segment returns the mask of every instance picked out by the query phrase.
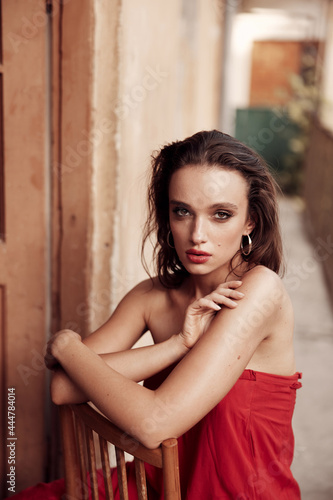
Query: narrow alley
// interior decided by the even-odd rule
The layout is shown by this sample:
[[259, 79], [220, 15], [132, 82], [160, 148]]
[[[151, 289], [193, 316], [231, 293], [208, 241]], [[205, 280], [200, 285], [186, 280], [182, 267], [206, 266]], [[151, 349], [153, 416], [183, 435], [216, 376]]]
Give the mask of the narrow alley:
[[303, 373], [302, 382], [303, 386], [298, 392], [294, 417], [295, 453], [293, 472], [301, 487], [302, 500], [333, 500], [333, 479], [332, 475], [333, 465], [333, 398], [332, 394], [333, 378], [332, 364], [333, 354], [333, 317], [329, 297], [320, 259], [332, 258], [332, 249], [329, 245], [331, 234], [326, 241], [320, 239], [312, 240], [307, 235], [303, 203], [297, 199], [284, 198], [280, 204], [281, 220], [287, 265], [285, 283], [293, 302], [295, 311], [295, 343], [297, 370]]

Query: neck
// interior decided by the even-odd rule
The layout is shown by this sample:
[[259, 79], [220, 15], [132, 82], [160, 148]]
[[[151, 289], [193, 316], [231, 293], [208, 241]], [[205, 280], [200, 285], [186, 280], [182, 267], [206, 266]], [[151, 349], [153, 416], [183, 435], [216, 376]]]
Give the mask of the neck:
[[236, 274], [228, 269], [222, 269], [213, 273], [205, 275], [190, 275], [187, 282], [189, 290], [190, 295], [195, 299], [203, 297], [207, 295], [213, 291], [220, 285], [228, 281], [240, 280], [246, 269], [244, 265], [239, 265], [235, 270], [237, 274]]

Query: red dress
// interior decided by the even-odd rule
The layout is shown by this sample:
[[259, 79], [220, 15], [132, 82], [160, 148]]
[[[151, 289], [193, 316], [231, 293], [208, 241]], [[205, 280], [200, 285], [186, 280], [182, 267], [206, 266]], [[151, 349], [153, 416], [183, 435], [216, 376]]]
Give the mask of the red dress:
[[[294, 438], [291, 423], [295, 404], [296, 390], [301, 386], [299, 373], [287, 377], [246, 370], [222, 401], [191, 429], [179, 438], [179, 455], [182, 496], [182, 500], [211, 500], [215, 499], [236, 500], [300, 500], [300, 490], [290, 470], [294, 449]], [[147, 466], [149, 481], [156, 491], [161, 491], [160, 474]]]
[[[222, 401], [191, 429], [179, 438], [179, 459], [182, 495], [182, 500], [300, 500], [300, 490], [290, 470], [294, 449], [294, 438], [291, 424], [297, 389], [301, 386], [299, 373], [287, 377], [246, 370]], [[32, 499], [59, 499], [64, 491], [64, 482], [61, 480], [47, 485], [41, 484], [15, 496], [15, 500]], [[149, 498], [163, 500], [161, 471], [150, 466], [146, 466], [150, 494]], [[157, 387], [168, 373], [170, 369], [150, 379], [144, 385], [153, 389]], [[130, 491], [134, 489], [135, 478], [133, 464], [128, 464]], [[133, 492], [130, 500], [135, 500], [136, 496]], [[116, 473], [112, 479], [116, 482]]]

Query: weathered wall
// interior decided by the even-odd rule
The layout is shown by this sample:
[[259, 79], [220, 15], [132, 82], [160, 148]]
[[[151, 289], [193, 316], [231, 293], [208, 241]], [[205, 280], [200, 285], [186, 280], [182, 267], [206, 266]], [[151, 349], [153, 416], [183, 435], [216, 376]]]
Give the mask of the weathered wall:
[[151, 152], [165, 143], [191, 134], [199, 130], [217, 127], [220, 103], [223, 10], [217, 0], [175, 0], [165, 3], [148, 0], [133, 3], [128, 0], [88, 0], [83, 10], [75, 0], [64, 4], [61, 17], [60, 104], [60, 153], [59, 164], [60, 243], [59, 264], [60, 326], [72, 328], [86, 335], [105, 321], [122, 296], [135, 284], [145, 276], [140, 259], [140, 243], [145, 214], [146, 172]]
[[93, 1], [93, 46], [92, 93], [90, 141], [91, 145], [91, 188], [89, 205], [91, 212], [89, 217], [91, 245], [90, 254], [86, 267], [89, 297], [76, 308], [77, 323], [83, 323], [86, 334], [104, 322], [123, 295], [140, 280], [146, 277], [141, 265], [140, 252], [142, 229], [145, 217], [146, 174], [151, 152], [167, 142], [187, 136], [199, 130], [217, 127], [220, 102], [223, 9], [217, 2], [175, 0], [165, 3], [148, 0], [133, 3], [128, 0]]
[[60, 61], [58, 95], [54, 98], [60, 109], [59, 126], [59, 153], [58, 162], [54, 163], [53, 170], [56, 170], [59, 181], [60, 228], [59, 251], [59, 303], [60, 327], [73, 329], [84, 335], [88, 331], [86, 302], [90, 287], [90, 266], [92, 219], [92, 199], [91, 190], [93, 146], [89, 140], [92, 129], [92, 81], [94, 69], [94, 33], [93, 0], [87, 0], [83, 9], [76, 1], [66, 2], [61, 11], [59, 30], [61, 34], [59, 41]]
[[313, 126], [312, 132], [310, 138], [310, 145], [306, 159], [305, 197], [308, 219], [308, 225], [309, 233], [315, 244], [315, 247], [321, 249], [315, 254], [318, 261], [323, 263], [324, 268], [333, 302], [333, 220], [332, 216], [333, 210], [333, 180], [332, 169], [333, 147], [333, 134], [327, 130], [317, 121]]
[[41, 354], [45, 344], [45, 336], [49, 318], [48, 290], [48, 271], [50, 246], [49, 231], [49, 175], [48, 152], [49, 148], [48, 125], [46, 119], [48, 90], [47, 85], [47, 24], [42, 8], [33, 0], [16, 0], [12, 2], [1, 2], [0, 53], [1, 98], [0, 111], [1, 130], [0, 139], [0, 162], [2, 223], [0, 241], [0, 416], [1, 437], [0, 458], [0, 499], [9, 496], [23, 487], [42, 479], [45, 469], [46, 448], [44, 411], [45, 407], [45, 373]]
[[148, 0], [134, 4], [128, 0], [123, 0], [122, 5], [119, 41], [120, 65], [119, 70], [118, 145], [119, 149], [117, 205], [112, 266], [113, 288], [113, 306], [117, 303], [127, 290], [145, 276], [140, 263], [140, 242], [145, 213], [146, 172], [151, 152], [167, 142], [187, 136], [199, 130], [217, 127], [220, 91], [222, 15], [215, 2], [173, 0], [167, 3]]
[[100, 325], [109, 316], [111, 309], [111, 259], [114, 242], [113, 228], [116, 205], [116, 191], [118, 160], [118, 153], [116, 145], [116, 139], [118, 120], [115, 110], [119, 89], [119, 64], [120, 58], [118, 36], [119, 32], [120, 0], [102, 0], [94, 3], [94, 72], [92, 88], [92, 106], [90, 111], [92, 115], [92, 128], [90, 138], [92, 146], [92, 175], [91, 186], [92, 194], [91, 201], [92, 233], [89, 270], [90, 280], [90, 291], [87, 303], [85, 307], [90, 330]]
[[320, 66], [322, 81], [319, 112], [318, 120], [314, 122], [310, 136], [308, 153], [306, 158], [305, 191], [304, 191], [309, 224], [309, 233], [316, 243], [316, 247], [322, 247], [316, 256], [323, 265], [331, 294], [333, 305], [333, 247], [332, 243], [333, 227], [333, 177], [332, 173], [333, 143], [333, 74], [332, 70], [333, 38], [333, 3], [330, 1], [327, 19], [327, 37], [325, 43], [324, 57]]

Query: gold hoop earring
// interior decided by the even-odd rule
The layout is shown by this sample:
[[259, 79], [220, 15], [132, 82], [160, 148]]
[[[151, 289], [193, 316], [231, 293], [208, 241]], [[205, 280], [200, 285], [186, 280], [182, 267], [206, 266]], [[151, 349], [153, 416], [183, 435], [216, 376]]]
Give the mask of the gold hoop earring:
[[170, 243], [170, 236], [172, 236], [171, 230], [170, 229], [167, 235], [167, 243], [170, 248], [175, 249], [175, 246]]
[[[250, 235], [244, 235], [242, 236], [241, 245], [241, 252], [243, 256], [249, 256], [252, 250], [252, 241]], [[244, 237], [247, 236], [248, 240], [246, 247], [248, 247], [248, 248], [245, 252], [244, 250], [243, 241], [243, 237]]]

